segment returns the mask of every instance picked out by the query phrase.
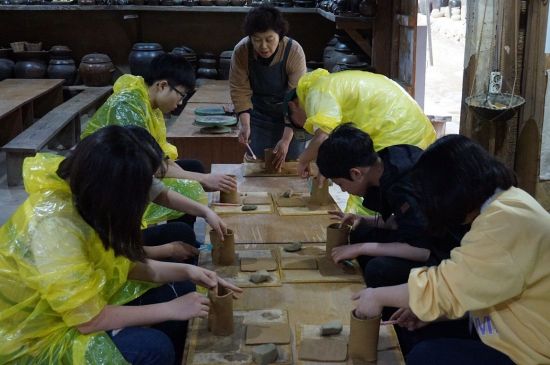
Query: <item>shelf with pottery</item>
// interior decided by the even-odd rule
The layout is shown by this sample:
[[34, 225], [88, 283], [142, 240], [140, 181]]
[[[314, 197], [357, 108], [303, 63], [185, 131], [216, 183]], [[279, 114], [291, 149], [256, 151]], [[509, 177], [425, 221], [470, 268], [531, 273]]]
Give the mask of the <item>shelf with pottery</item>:
[[[169, 6], [153, 5], [77, 5], [54, 4], [50, 5], [0, 5], [0, 10], [29, 11], [152, 11], [175, 12], [200, 12], [223, 13], [246, 13], [252, 8], [245, 6], [187, 6], [173, 5]], [[296, 7], [292, 8], [278, 8], [282, 13], [296, 13], [313, 14], [317, 13], [317, 8], [305, 8]]]

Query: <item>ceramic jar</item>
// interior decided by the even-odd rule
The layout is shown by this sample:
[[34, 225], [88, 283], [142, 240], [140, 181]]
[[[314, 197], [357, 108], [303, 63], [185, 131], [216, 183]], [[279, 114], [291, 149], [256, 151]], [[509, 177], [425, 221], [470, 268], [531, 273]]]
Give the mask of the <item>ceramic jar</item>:
[[128, 58], [129, 63], [131, 72], [134, 75], [145, 76], [148, 72], [151, 61], [157, 56], [165, 53], [161, 45], [157, 43], [135, 43], [133, 46]]
[[219, 75], [220, 79], [224, 80], [228, 80], [229, 78], [229, 73], [233, 51], [225, 51], [220, 54], [219, 63]]
[[76, 68], [74, 60], [70, 59], [51, 59], [48, 66], [47, 70], [48, 78], [53, 79], [65, 79], [64, 85], [71, 85], [74, 83], [76, 74]]
[[33, 78], [44, 78], [46, 75], [47, 66], [46, 62], [47, 58], [47, 51], [26, 51], [22, 52], [17, 52], [13, 54], [17, 61], [14, 68], [15, 76], [17, 78], [24, 78], [28, 79]]
[[110, 58], [105, 54], [97, 53], [93, 53], [84, 56], [81, 61], [79, 68], [80, 75], [83, 81], [86, 86], [106, 86], [110, 84], [114, 70], [114, 66]]
[[63, 45], [55, 45], [50, 48], [49, 52], [50, 56], [50, 59], [69, 59], [72, 57], [72, 53], [71, 49], [67, 46]]
[[10, 59], [8, 57], [11, 51], [12, 50], [5, 48], [7, 49], [0, 49], [0, 82], [4, 79], [13, 77], [13, 75], [15, 63]]

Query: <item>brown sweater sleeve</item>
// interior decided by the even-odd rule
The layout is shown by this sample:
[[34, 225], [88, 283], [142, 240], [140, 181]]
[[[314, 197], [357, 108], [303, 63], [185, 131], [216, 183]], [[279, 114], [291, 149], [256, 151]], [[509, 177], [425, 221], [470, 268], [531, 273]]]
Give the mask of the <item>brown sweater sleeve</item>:
[[[229, 80], [230, 84], [230, 94], [236, 113], [253, 108], [251, 100], [252, 94], [252, 90], [250, 85], [248, 65], [248, 37], [244, 37], [235, 47], [234, 52], [232, 57]], [[299, 79], [306, 71], [306, 62], [305, 55], [301, 46], [297, 41], [293, 40], [287, 61], [286, 70], [288, 77], [288, 90], [296, 88]], [[284, 51], [289, 40], [286, 36], [280, 43], [284, 46], [279, 46], [277, 53], [272, 62], [272, 64], [280, 62], [284, 56]]]

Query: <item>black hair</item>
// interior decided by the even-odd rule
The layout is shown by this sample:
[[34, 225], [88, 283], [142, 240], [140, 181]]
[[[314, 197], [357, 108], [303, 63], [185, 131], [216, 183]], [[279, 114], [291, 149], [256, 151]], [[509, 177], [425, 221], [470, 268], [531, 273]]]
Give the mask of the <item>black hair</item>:
[[188, 90], [195, 90], [195, 73], [190, 63], [183, 58], [168, 53], [164, 53], [155, 57], [151, 62], [148, 71], [144, 77], [145, 82], [150, 86], [156, 82], [162, 80], [166, 80], [170, 86], [175, 87], [180, 85], [184, 87]]
[[480, 209], [484, 202], [494, 194], [497, 188], [506, 190], [513, 186], [517, 185], [515, 174], [503, 164], [497, 160], [475, 142], [464, 136], [458, 135], [448, 135], [438, 140], [423, 153], [412, 170], [412, 175], [416, 188], [421, 195], [420, 205], [426, 216], [431, 230], [435, 232], [442, 231], [452, 226], [464, 224], [467, 215]]
[[353, 123], [346, 123], [336, 128], [330, 135], [321, 145], [319, 149], [316, 162], [320, 173], [327, 178], [345, 178], [351, 181], [350, 169], [358, 167], [363, 167], [372, 166], [378, 159], [378, 154], [374, 151], [373, 142], [368, 134], [353, 126]]
[[102, 128], [81, 141], [67, 158], [62, 161], [57, 171], [58, 176], [68, 181], [76, 208], [81, 216], [98, 234], [105, 248], [114, 250], [115, 254], [124, 256], [133, 261], [144, 260], [145, 254], [142, 244], [141, 219], [149, 201], [148, 196], [152, 183], [152, 177], [161, 165], [163, 154], [157, 143], [148, 132], [143, 133], [139, 127], [123, 127], [114, 125]]
[[264, 4], [249, 11], [244, 21], [243, 26], [244, 33], [248, 36], [252, 36], [254, 33], [263, 32], [270, 30], [272, 30], [278, 34], [280, 38], [284, 37], [288, 32], [289, 24], [284, 18], [279, 10], [273, 6]]

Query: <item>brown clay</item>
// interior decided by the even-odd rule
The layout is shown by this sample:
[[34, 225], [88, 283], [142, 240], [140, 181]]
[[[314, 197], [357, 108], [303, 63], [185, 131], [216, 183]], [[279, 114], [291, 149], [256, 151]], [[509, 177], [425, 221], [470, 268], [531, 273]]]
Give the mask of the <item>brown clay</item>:
[[[235, 190], [227, 192], [220, 191], [220, 201], [221, 203], [240, 204], [240, 195], [237, 188]], [[236, 179], [236, 175], [227, 175], [232, 177]]]
[[266, 172], [273, 173], [277, 173], [281, 172], [282, 168], [276, 169], [274, 163], [275, 154], [273, 153], [273, 149], [269, 148], [264, 150], [264, 160], [265, 164], [264, 168]]
[[377, 359], [377, 351], [379, 335], [379, 330], [381, 317], [379, 316], [373, 318], [361, 319], [356, 317], [354, 309], [351, 313], [349, 342], [348, 349], [350, 358], [370, 362], [375, 362]]
[[221, 241], [216, 231], [212, 230], [210, 232], [210, 236], [211, 242], [213, 246], [212, 251], [212, 260], [215, 265], [223, 266], [227, 266], [232, 265], [235, 261], [235, 247], [233, 231], [228, 229], [223, 241]]
[[350, 230], [349, 226], [345, 226], [341, 227], [339, 223], [334, 223], [326, 227], [327, 231], [326, 250], [325, 252], [327, 257], [330, 258], [333, 248], [338, 246], [348, 244]]
[[229, 336], [234, 332], [233, 313], [233, 297], [232, 299], [233, 292], [229, 289], [217, 285], [217, 287], [209, 290], [208, 295], [210, 302], [210, 306], [208, 318], [208, 330], [218, 336]]
[[330, 203], [330, 196], [328, 188], [328, 180], [325, 180], [322, 186], [319, 188], [319, 182], [317, 177], [313, 177], [312, 182], [310, 196], [310, 203], [316, 205], [326, 205]]

